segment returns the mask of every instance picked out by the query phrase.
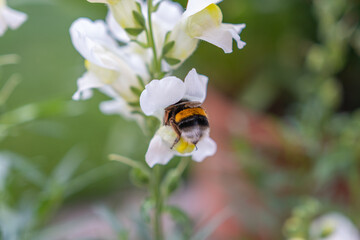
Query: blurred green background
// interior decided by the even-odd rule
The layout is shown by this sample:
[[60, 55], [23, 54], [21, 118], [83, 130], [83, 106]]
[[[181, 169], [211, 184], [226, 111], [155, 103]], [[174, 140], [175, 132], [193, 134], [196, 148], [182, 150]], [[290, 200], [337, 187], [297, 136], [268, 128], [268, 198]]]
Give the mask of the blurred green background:
[[[202, 41], [197, 51], [176, 73], [181, 78], [193, 67], [210, 77], [210, 85], [225, 94], [236, 104], [274, 118], [286, 135], [291, 135], [289, 142], [295, 137], [302, 150], [301, 156], [287, 155], [284, 160], [290, 164], [278, 164], [274, 156], [265, 153], [238, 136], [234, 136], [234, 148], [242, 156], [246, 155], [247, 161], [238, 161], [248, 172], [249, 179], [258, 190], [264, 193], [265, 202], [274, 209], [279, 222], [270, 235], [275, 239], [282, 234], [282, 224], [303, 195], [327, 200], [332, 208], [350, 213], [355, 209], [360, 210], [360, 194], [356, 189], [359, 180], [360, 102], [360, 32], [359, 25], [360, 7], [358, 1], [344, 0], [227, 0], [220, 4], [226, 23], [247, 23], [241, 37], [248, 45], [242, 50], [234, 49], [233, 54], [225, 55], [222, 50]], [[85, 71], [83, 60], [72, 45], [69, 34], [69, 27], [74, 20], [80, 17], [88, 17], [94, 20], [105, 18], [107, 10], [103, 5], [71, 0], [8, 0], [9, 7], [28, 13], [29, 19], [16, 31], [9, 30], [0, 40], [0, 55], [15, 54], [21, 56], [18, 64], [2, 66], [0, 70], [0, 87], [15, 73], [20, 82], [4, 105], [0, 108], [1, 153], [10, 159], [17, 158], [18, 163], [7, 175], [6, 186], [0, 194], [6, 209], [22, 209], [24, 199], [29, 199], [44, 216], [31, 228], [47, 221], [47, 215], [67, 198], [65, 204], [102, 198], [131, 187], [128, 178], [128, 168], [106, 160], [109, 153], [118, 153], [141, 161], [147, 148], [147, 142], [138, 126], [117, 116], [106, 116], [99, 111], [98, 104], [108, 98], [97, 91], [91, 100], [79, 102], [72, 101], [71, 96], [76, 90], [76, 81]], [[331, 202], [332, 195], [322, 193], [326, 188], [330, 189], [329, 180], [337, 182], [338, 177], [345, 180], [348, 200]], [[297, 194], [289, 194], [280, 202], [276, 201], [276, 189], [281, 188], [282, 184], [295, 176], [300, 181], [288, 187]], [[59, 172], [72, 172], [68, 169], [74, 169], [74, 173], [66, 179], [59, 179]], [[58, 188], [58, 192], [49, 190], [54, 183]], [[353, 221], [360, 222], [359, 216], [352, 215]], [[280, 179], [275, 180], [270, 178], [276, 173]], [[41, 176], [51, 180], [43, 182]], [[179, 1], [184, 7], [187, 1]], [[54, 202], [47, 208], [46, 202]], [[306, 178], [306, 173], [310, 173], [311, 178]]]

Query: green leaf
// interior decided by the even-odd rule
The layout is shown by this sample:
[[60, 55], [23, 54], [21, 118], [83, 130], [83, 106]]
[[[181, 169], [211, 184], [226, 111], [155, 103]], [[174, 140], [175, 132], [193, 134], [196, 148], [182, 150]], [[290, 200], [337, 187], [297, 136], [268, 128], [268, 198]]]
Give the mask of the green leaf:
[[146, 25], [145, 20], [143, 16], [140, 12], [134, 11], [132, 11], [133, 16], [135, 20], [142, 28], [143, 29], [145, 29]]
[[142, 28], [126, 28], [124, 29], [129, 35], [136, 36], [137, 36], [143, 32], [145, 30]]
[[138, 8], [138, 12], [142, 12], [142, 8], [140, 3], [138, 2], [136, 2], [137, 8]]
[[175, 206], [165, 206], [164, 208], [164, 212], [168, 213], [177, 224], [181, 227], [181, 231], [183, 235], [183, 239], [190, 239], [190, 238], [192, 231], [192, 222], [188, 215], [181, 209]]
[[165, 57], [166, 58], [164, 58], [167, 63], [171, 65], [175, 65], [180, 63], [182, 61], [178, 59]]
[[128, 102], [128, 105], [132, 107], [140, 107], [140, 102], [138, 101], [134, 102]]
[[135, 94], [135, 95], [139, 97], [141, 95], [142, 91], [142, 90], [133, 86], [130, 87], [131, 92]]
[[175, 41], [171, 41], [167, 43], [166, 43], [164, 47], [163, 48], [162, 55], [164, 56], [174, 47], [175, 43]]
[[68, 185], [69, 186], [67, 190], [66, 191], [66, 195], [67, 197], [84, 189], [94, 183], [100, 180], [109, 176], [113, 176], [119, 169], [115, 167], [111, 164], [110, 163], [108, 164], [102, 165], [96, 168], [92, 169], [87, 172], [80, 175], [70, 181]]
[[168, 31], [165, 36], [164, 42], [168, 42], [168, 39], [171, 33], [171, 31]]
[[143, 78], [141, 76], [137, 75], [137, 78], [140, 85], [142, 89], [145, 89], [145, 84]]
[[95, 213], [99, 216], [111, 226], [112, 230], [116, 233], [117, 237], [118, 240], [125, 240], [129, 239], [129, 231], [124, 228], [120, 223], [117, 217], [114, 213], [115, 212], [111, 210], [107, 207], [102, 205], [99, 206], [95, 208]]
[[155, 5], [153, 6], [152, 11], [152, 12], [156, 12], [159, 8], [161, 3], [163, 2], [161, 1], [160, 1]]
[[37, 166], [34, 165], [29, 161], [23, 157], [19, 155], [13, 153], [7, 152], [1, 152], [0, 154], [0, 158], [5, 158], [10, 159], [10, 161], [14, 168], [15, 169], [21, 173], [24, 178], [36, 185], [40, 187], [44, 186], [46, 182], [46, 178], [43, 173], [38, 170]]
[[53, 180], [60, 185], [67, 185], [68, 180], [69, 181], [80, 164], [85, 158], [85, 154], [82, 148], [78, 146], [70, 150], [64, 157], [60, 162], [55, 169], [52, 174]]
[[136, 43], [140, 46], [146, 49], [147, 48], [149, 48], [149, 45], [146, 43], [141, 42], [135, 39], [132, 39], [131, 41]]

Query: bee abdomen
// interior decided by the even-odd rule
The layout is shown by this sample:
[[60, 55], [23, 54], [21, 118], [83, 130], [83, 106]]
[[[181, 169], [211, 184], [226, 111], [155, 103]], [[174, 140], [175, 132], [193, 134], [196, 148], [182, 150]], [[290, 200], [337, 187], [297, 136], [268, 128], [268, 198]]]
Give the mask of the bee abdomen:
[[193, 115], [191, 116], [181, 120], [178, 124], [179, 128], [182, 129], [195, 126], [209, 127], [209, 123], [207, 117], [202, 115]]

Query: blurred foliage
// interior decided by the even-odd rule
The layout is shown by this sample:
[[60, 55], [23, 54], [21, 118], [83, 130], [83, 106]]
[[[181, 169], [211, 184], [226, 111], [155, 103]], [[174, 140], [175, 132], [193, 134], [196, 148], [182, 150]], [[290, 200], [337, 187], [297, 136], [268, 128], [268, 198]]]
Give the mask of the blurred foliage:
[[[273, 56], [271, 74], [261, 69], [253, 82], [240, 98], [242, 102], [260, 110], [270, 112], [277, 115], [274, 126], [280, 133], [281, 149], [270, 151], [243, 140], [236, 140], [236, 146], [241, 156], [241, 163], [250, 179], [259, 191], [267, 210], [263, 214], [278, 221], [262, 221], [274, 239], [279, 239], [281, 235], [280, 229], [284, 219], [290, 217], [291, 209], [300, 203], [302, 196], [311, 196], [319, 200], [323, 206], [323, 210], [335, 209], [344, 213], [359, 224], [360, 201], [358, 184], [360, 180], [360, 138], [359, 117], [360, 97], [355, 86], [359, 84], [359, 72], [360, 60], [356, 43], [358, 39], [357, 35], [360, 12], [358, 3], [354, 1], [332, 0], [299, 1], [293, 1], [286, 6], [294, 15], [284, 22], [294, 22], [298, 13], [309, 17], [310, 24], [296, 28], [294, 25], [281, 34], [281, 38], [289, 38], [288, 34], [292, 31], [292, 43], [286, 43], [285, 39], [279, 49], [281, 53]], [[321, 211], [309, 215], [306, 220], [293, 216], [285, 222], [285, 238], [297, 237], [307, 239], [308, 225]], [[307, 5], [306, 13], [302, 10]]]
[[[284, 235], [292, 231], [288, 226], [303, 204], [303, 196], [313, 196], [327, 209], [334, 208], [345, 213], [359, 224], [360, 200], [359, 182], [360, 142], [360, 96], [358, 92], [360, 85], [360, 52], [359, 3], [354, 0], [232, 0], [219, 3], [224, 15], [224, 22], [246, 23], [247, 27], [240, 36], [248, 45], [242, 50], [226, 55], [222, 54], [222, 50], [203, 42], [199, 46], [197, 53], [186, 62], [182, 71], [177, 73], [182, 78], [194, 65], [199, 72], [210, 76], [210, 87], [215, 87], [238, 103], [260, 112], [276, 116], [276, 125], [280, 130], [284, 152], [269, 152], [242, 139], [235, 140], [235, 146], [239, 152], [241, 165], [245, 168], [248, 177], [257, 188], [268, 210], [250, 209], [241, 212], [240, 218], [248, 219], [248, 228], [255, 237], [260, 225], [269, 231], [268, 239], [281, 239], [284, 221]], [[108, 153], [119, 153], [132, 159], [143, 159], [147, 146], [143, 134], [136, 124], [115, 116], [105, 116], [98, 110], [98, 103], [107, 97], [97, 92], [91, 100], [76, 103], [70, 99], [76, 88], [76, 80], [85, 70], [82, 58], [72, 46], [68, 32], [71, 23], [78, 18], [105, 19], [106, 7], [84, 1], [64, 0], [9, 0], [8, 5], [29, 14], [29, 19], [19, 30], [7, 32], [0, 40], [0, 225], [3, 239], [17, 239], [21, 236], [33, 236], [41, 225], [48, 223], [50, 215], [65, 201], [81, 201], [85, 199], [102, 198], [128, 185], [128, 168], [116, 163], [106, 162]], [[98, 212], [112, 227], [121, 240], [127, 234], [108, 209], [101, 208]], [[187, 229], [187, 222], [181, 212], [169, 206], [169, 214], [180, 222], [179, 227]], [[143, 222], [139, 221], [139, 234], [147, 234]], [[196, 236], [204, 238], [209, 233], [200, 231]], [[141, 180], [138, 172], [131, 172], [134, 179]], [[187, 0], [180, 0], [181, 5], [185, 6]]]

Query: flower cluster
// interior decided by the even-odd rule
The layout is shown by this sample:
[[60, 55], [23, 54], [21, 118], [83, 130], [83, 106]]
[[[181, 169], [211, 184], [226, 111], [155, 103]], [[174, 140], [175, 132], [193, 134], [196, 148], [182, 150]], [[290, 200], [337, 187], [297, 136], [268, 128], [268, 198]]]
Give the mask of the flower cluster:
[[[136, 120], [140, 125], [144, 125], [146, 116], [155, 116], [162, 122], [166, 113], [165, 109], [175, 104], [186, 101], [201, 103], [205, 100], [208, 78], [197, 73], [195, 69], [190, 71], [184, 82], [178, 78], [171, 76], [171, 72], [180, 66], [195, 50], [200, 40], [206, 41], [223, 49], [226, 54], [232, 52], [233, 38], [241, 50], [245, 45], [239, 35], [245, 25], [241, 24], [236, 25], [222, 23], [222, 12], [216, 4], [221, 0], [188, 0], [186, 11], [177, 3], [165, 0], [145, 3], [139, 0], [88, 0], [89, 2], [106, 4], [109, 10], [106, 20], [92, 21], [86, 18], [77, 19], [70, 28], [71, 39], [76, 49], [85, 59], [85, 67], [87, 71], [77, 81], [78, 89], [73, 96], [73, 100], [87, 99], [92, 96], [92, 89], [98, 89], [112, 99], [100, 104], [101, 111], [107, 114], [119, 114], [127, 118]], [[151, 141], [146, 156], [146, 161], [151, 167], [157, 164], [165, 164], [175, 155], [192, 155], [193, 160], [202, 161], [205, 157], [213, 155], [216, 150], [216, 144], [209, 136], [209, 129], [198, 127], [193, 137], [197, 140], [191, 141], [183, 135], [173, 122], [160, 127]], [[204, 119], [206, 114], [202, 112]]]
[[6, 1], [7, 0], [0, 0], [0, 36], [4, 35], [4, 34], [8, 28], [15, 29], [16, 29], [22, 25], [26, 20], [28, 16], [24, 13], [14, 10], [7, 6]]

